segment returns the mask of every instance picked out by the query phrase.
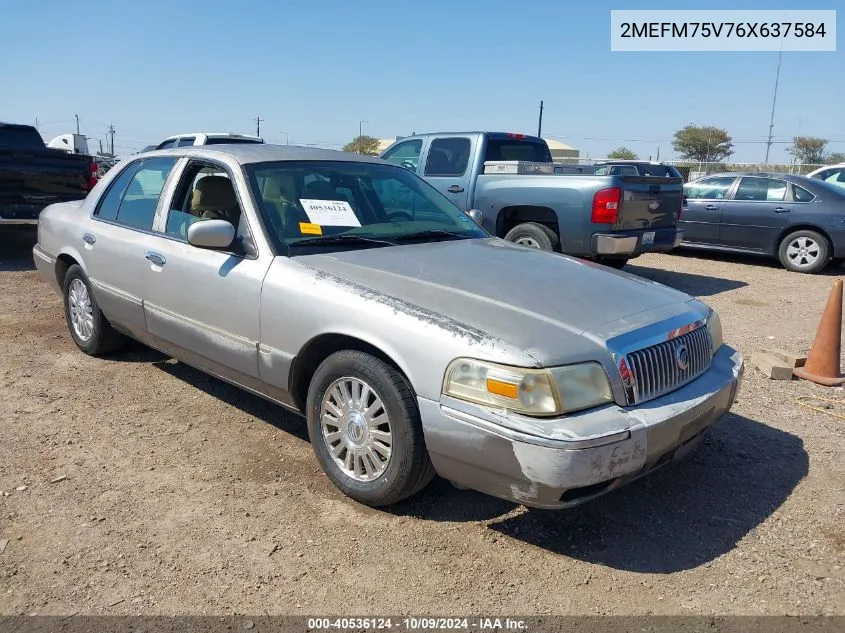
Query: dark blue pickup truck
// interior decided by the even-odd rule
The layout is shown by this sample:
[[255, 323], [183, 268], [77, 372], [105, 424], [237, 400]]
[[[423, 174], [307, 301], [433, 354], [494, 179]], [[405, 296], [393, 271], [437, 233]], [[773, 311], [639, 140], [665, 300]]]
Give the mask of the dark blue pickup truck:
[[469, 132], [414, 135], [400, 139], [382, 152], [381, 158], [412, 170], [473, 216], [492, 234], [526, 246], [588, 258], [616, 267], [645, 252], [669, 251], [680, 243], [681, 235], [677, 228], [683, 195], [683, 178], [617, 174], [609, 175], [566, 173], [566, 167], [553, 162], [548, 146], [541, 138], [511, 133]]

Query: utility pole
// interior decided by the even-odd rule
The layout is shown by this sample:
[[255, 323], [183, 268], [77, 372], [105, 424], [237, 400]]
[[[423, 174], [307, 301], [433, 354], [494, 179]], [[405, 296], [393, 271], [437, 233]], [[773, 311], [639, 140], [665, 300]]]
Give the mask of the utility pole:
[[75, 114], [76, 124], [76, 134], [78, 135], [80, 134], [79, 119], [78, 114]]
[[768, 165], [769, 161], [770, 148], [773, 143], [772, 138], [773, 126], [777, 94], [778, 88], [782, 54], [782, 41], [781, 44], [781, 48], [779, 52], [778, 59], [775, 84], [772, 104], [770, 121], [765, 158], [765, 164]]
[[362, 132], [362, 127], [364, 123], [369, 123], [366, 121], [359, 121], [359, 138], [363, 135]]
[[38, 119], [36, 116], [35, 121], [35, 126], [37, 130], [38, 128]]
[[261, 116], [257, 116], [254, 120], [256, 121], [256, 136], [260, 136], [260, 123], [265, 120], [260, 118], [260, 117]]
[[541, 138], [542, 128], [542, 121], [544, 105], [542, 100], [540, 101], [539, 112], [538, 131], [537, 136]]
[[115, 130], [113, 125], [109, 123], [108, 131], [110, 138], [110, 153], [113, 158], [115, 154], [114, 151], [114, 138]]

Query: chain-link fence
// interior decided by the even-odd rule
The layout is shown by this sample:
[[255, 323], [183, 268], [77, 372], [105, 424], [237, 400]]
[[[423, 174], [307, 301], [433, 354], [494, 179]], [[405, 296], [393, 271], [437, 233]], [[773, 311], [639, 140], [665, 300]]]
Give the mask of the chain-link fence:
[[[779, 164], [724, 162], [695, 162], [679, 160], [667, 160], [659, 162], [673, 165], [680, 171], [686, 181], [721, 172], [756, 172], [783, 173], [805, 175], [825, 165], [821, 164]], [[556, 161], [567, 165], [591, 166], [609, 159], [563, 158]]]

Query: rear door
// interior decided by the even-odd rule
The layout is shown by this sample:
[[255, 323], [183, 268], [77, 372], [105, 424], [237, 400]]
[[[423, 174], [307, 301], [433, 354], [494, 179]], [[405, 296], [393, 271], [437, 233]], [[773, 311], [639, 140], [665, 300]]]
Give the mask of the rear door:
[[719, 240], [719, 227], [721, 219], [721, 214], [736, 180], [735, 176], [710, 176], [688, 183], [684, 187], [684, 196], [681, 217], [678, 225], [684, 232], [684, 242], [717, 244]]
[[787, 201], [788, 183], [782, 179], [754, 176], [743, 176], [733, 194], [724, 204], [719, 232], [719, 243], [724, 246], [768, 252], [775, 237], [786, 224], [793, 207], [791, 199]]
[[174, 157], [156, 157], [131, 163], [114, 179], [98, 202], [88, 227], [80, 230], [79, 238], [87, 273], [92, 283], [96, 297], [101, 309], [107, 318], [143, 338], [147, 330], [142, 303], [144, 274], [148, 263], [145, 259], [161, 192], [170, 172], [178, 159]]
[[426, 153], [423, 177], [463, 210], [467, 210], [471, 157], [473, 146], [470, 138], [461, 136], [435, 138], [429, 145]]

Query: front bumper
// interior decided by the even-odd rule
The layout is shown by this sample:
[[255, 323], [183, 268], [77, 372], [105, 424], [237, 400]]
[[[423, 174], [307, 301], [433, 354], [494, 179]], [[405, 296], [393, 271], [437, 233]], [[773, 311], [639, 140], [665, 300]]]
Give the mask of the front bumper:
[[[680, 244], [683, 238], [683, 231], [676, 228], [649, 229], [608, 234], [604, 233], [592, 234], [592, 251], [601, 256], [634, 256], [648, 252], [664, 252], [672, 250]], [[653, 239], [647, 240], [645, 239], [648, 234], [653, 234]]]
[[426, 443], [433, 465], [439, 475], [457, 484], [528, 506], [544, 508], [562, 508], [577, 505], [621, 486], [661, 466], [684, 456], [698, 443], [706, 429], [729, 410], [735, 399], [744, 371], [743, 359], [736, 350], [723, 345], [714, 358], [709, 370], [692, 382], [662, 397], [631, 407], [611, 405], [548, 420], [531, 419], [495, 411], [444, 396], [440, 402], [419, 398]]

